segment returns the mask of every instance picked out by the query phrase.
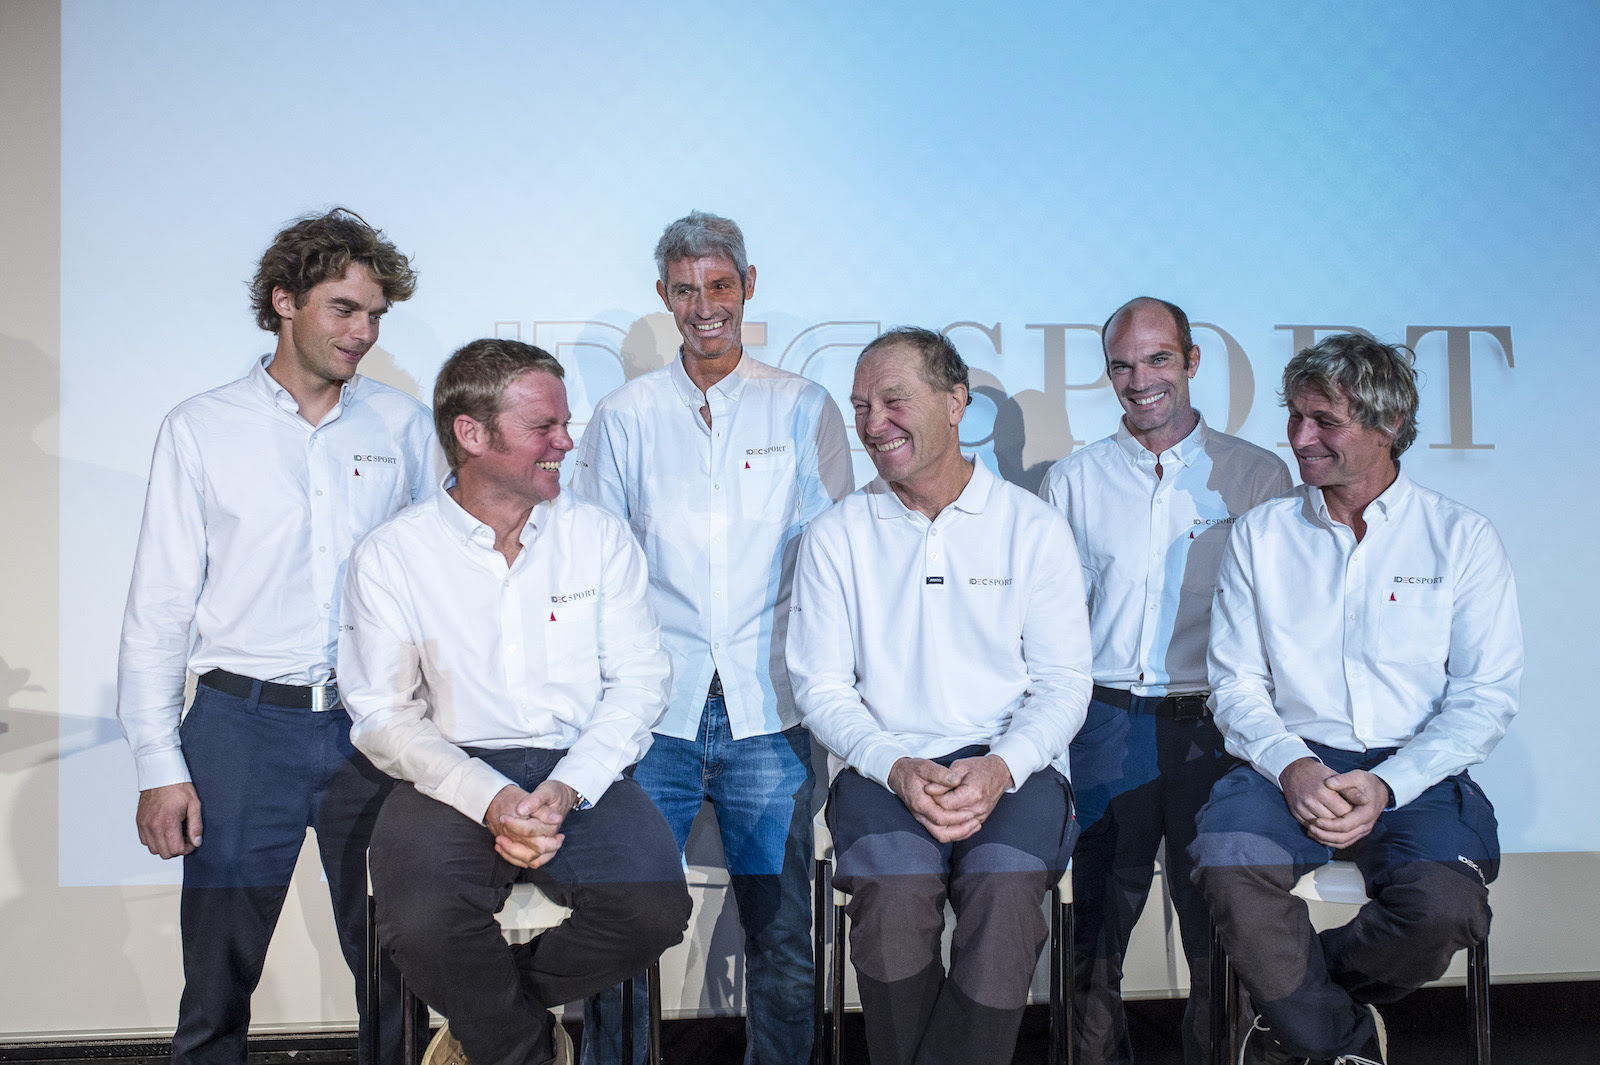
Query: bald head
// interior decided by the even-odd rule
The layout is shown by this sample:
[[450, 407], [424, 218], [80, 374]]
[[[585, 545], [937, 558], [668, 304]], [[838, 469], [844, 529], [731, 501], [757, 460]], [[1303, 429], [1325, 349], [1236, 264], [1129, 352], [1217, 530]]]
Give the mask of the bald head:
[[1189, 320], [1185, 312], [1175, 304], [1154, 297], [1140, 296], [1128, 301], [1116, 310], [1102, 327], [1102, 341], [1103, 351], [1109, 357], [1113, 332], [1121, 332], [1132, 320], [1150, 315], [1164, 315], [1170, 320], [1187, 365], [1189, 353], [1194, 347]]

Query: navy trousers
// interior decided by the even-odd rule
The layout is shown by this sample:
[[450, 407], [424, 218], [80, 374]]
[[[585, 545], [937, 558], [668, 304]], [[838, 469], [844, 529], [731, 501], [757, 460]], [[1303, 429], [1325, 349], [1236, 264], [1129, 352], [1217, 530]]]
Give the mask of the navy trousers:
[[[1487, 885], [1497, 876], [1500, 856], [1493, 807], [1466, 773], [1444, 779], [1401, 808], [1384, 812], [1370, 835], [1336, 856], [1358, 864], [1371, 899], [1348, 924], [1317, 934], [1310, 923], [1307, 903], [1289, 893], [1298, 878], [1336, 857], [1332, 849], [1311, 840], [1291, 815], [1279, 788], [1251, 767], [1241, 766], [1219, 781], [1202, 812], [1194, 845], [1195, 879], [1207, 899], [1219, 933], [1243, 985], [1279, 1043], [1292, 1052], [1320, 1060], [1358, 1051], [1374, 1033], [1370, 1013], [1361, 1004], [1393, 1002], [1443, 973], [1455, 953], [1487, 937], [1490, 919]], [[1333, 770], [1372, 769], [1393, 753], [1394, 748], [1352, 753], [1312, 744], [1313, 753]]]
[[1120, 990], [1125, 953], [1152, 886], [1155, 858], [1164, 839], [1167, 880], [1192, 981], [1181, 1034], [1186, 1065], [1201, 1065], [1209, 1039], [1210, 924], [1204, 897], [1191, 882], [1188, 849], [1196, 834], [1196, 816], [1218, 780], [1237, 762], [1226, 754], [1220, 734], [1208, 716], [1179, 720], [1150, 713], [1161, 698], [1132, 697], [1129, 710], [1093, 698], [1085, 722], [1070, 746], [1072, 780], [1082, 832], [1074, 852], [1074, 1055], [1079, 1065], [1131, 1065], [1133, 1057]]
[[[172, 1048], [176, 1065], [244, 1065], [251, 1001], [308, 827], [315, 830], [341, 950], [352, 973], [359, 1013], [365, 1018], [366, 851], [375, 816], [394, 783], [349, 744], [350, 717], [341, 709], [318, 712], [263, 703], [258, 685], [250, 697], [234, 697], [201, 685], [180, 727], [181, 746], [202, 806], [203, 844], [185, 858], [180, 914], [185, 982]], [[388, 963], [380, 971], [383, 1028], [376, 1051], [363, 1038], [358, 1052], [361, 1065], [398, 1061], [400, 1039], [399, 978]]]

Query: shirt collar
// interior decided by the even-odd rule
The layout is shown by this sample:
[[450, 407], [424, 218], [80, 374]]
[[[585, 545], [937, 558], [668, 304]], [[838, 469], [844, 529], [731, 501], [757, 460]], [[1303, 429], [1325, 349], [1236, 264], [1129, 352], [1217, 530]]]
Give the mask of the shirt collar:
[[[983, 512], [998, 478], [977, 455], [964, 454], [963, 458], [972, 464], [973, 472], [962, 492], [947, 508], [974, 514]], [[871, 503], [875, 516], [881, 519], [891, 519], [921, 514], [907, 507], [881, 475], [863, 489]]]
[[[680, 346], [678, 354], [671, 365], [670, 375], [683, 401], [698, 417], [701, 406], [709, 400], [710, 395], [703, 395], [689, 376], [684, 366], [684, 357]], [[736, 402], [750, 376], [749, 369], [752, 359], [748, 352], [743, 352], [736, 367], [707, 391], [722, 394], [731, 402]]]
[[[477, 545], [493, 550], [495, 534], [493, 529], [466, 510], [447, 491], [457, 483], [456, 473], [451, 472], [444, 477], [435, 496], [441, 518], [450, 532], [464, 543]], [[526, 547], [556, 506], [566, 497], [568, 489], [564, 489], [554, 500], [547, 500], [533, 507], [518, 541]]]
[[[248, 376], [253, 386], [270, 402], [280, 409], [299, 417], [299, 403], [287, 389], [266, 371], [275, 357], [275, 353], [266, 353], [253, 364]], [[339, 398], [330, 414], [336, 417], [355, 395], [362, 377], [357, 375], [341, 385]]]
[[1119, 418], [1115, 440], [1136, 466], [1152, 468], [1159, 461], [1164, 465], [1174, 462], [1184, 466], [1191, 465], [1197, 455], [1203, 452], [1205, 443], [1210, 431], [1200, 411], [1196, 408], [1197, 422], [1195, 428], [1175, 445], [1158, 454], [1149, 451], [1128, 429], [1125, 418]]
[[[1414, 484], [1402, 468], [1397, 470], [1397, 477], [1382, 493], [1371, 502], [1363, 512], [1363, 517], [1370, 525], [1375, 518], [1387, 522], [1409, 500], [1414, 490]], [[1306, 485], [1308, 504], [1312, 512], [1321, 523], [1330, 527], [1337, 524], [1329, 515], [1323, 492], [1319, 487]]]

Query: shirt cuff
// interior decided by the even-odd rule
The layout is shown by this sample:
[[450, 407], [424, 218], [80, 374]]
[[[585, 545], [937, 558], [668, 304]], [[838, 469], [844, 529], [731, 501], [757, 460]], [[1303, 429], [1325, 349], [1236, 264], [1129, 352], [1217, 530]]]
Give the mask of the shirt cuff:
[[583, 799], [592, 804], [597, 803], [618, 777], [617, 772], [587, 759], [575, 758], [569, 754], [558, 762], [547, 778], [568, 785]]
[[891, 790], [888, 780], [889, 774], [896, 762], [903, 757], [917, 757], [894, 740], [884, 739], [872, 745], [864, 754], [859, 765], [851, 766], [861, 775], [878, 783], [885, 788]]
[[452, 783], [449, 777], [436, 795], [477, 824], [483, 825], [489, 807], [495, 797], [508, 785], [520, 786], [481, 760], [471, 757], [450, 775], [458, 778]]
[[1044, 767], [1047, 762], [1042, 759], [1036, 747], [1032, 744], [1022, 740], [1002, 736], [990, 745], [989, 753], [998, 756], [1006, 763], [1013, 782], [1007, 793], [1014, 792], [1023, 785], [1029, 777]]
[[181, 750], [174, 749], [139, 756], [135, 758], [138, 787], [140, 791], [189, 782], [191, 777]]
[[1292, 763], [1303, 758], [1316, 758], [1305, 741], [1296, 735], [1289, 733], [1271, 742], [1252, 763], [1261, 774], [1281, 789], [1280, 777], [1283, 771]]
[[1392, 805], [1385, 810], [1393, 810], [1404, 806], [1418, 797], [1435, 781], [1428, 781], [1423, 779], [1396, 756], [1392, 756], [1369, 770], [1386, 784], [1390, 792]]

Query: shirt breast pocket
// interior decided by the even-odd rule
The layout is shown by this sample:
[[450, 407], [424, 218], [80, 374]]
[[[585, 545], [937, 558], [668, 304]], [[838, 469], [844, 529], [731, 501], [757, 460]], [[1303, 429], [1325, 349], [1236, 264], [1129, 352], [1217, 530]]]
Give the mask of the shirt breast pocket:
[[1449, 652], [1452, 611], [1452, 600], [1443, 586], [1423, 591], [1400, 590], [1389, 593], [1392, 597], [1378, 604], [1380, 614], [1378, 655], [1382, 660], [1402, 664], [1443, 664]]
[[740, 495], [740, 512], [744, 518], [765, 521], [785, 521], [795, 510], [795, 460], [791, 451], [749, 456], [744, 459], [738, 472], [738, 480]]
[[396, 513], [403, 506], [402, 493], [406, 488], [398, 462], [355, 461], [351, 465], [351, 472], [346, 475], [352, 522], [358, 537]]
[[598, 680], [598, 604], [596, 598], [590, 597], [550, 604], [544, 626], [548, 678], [553, 684], [578, 685]]

